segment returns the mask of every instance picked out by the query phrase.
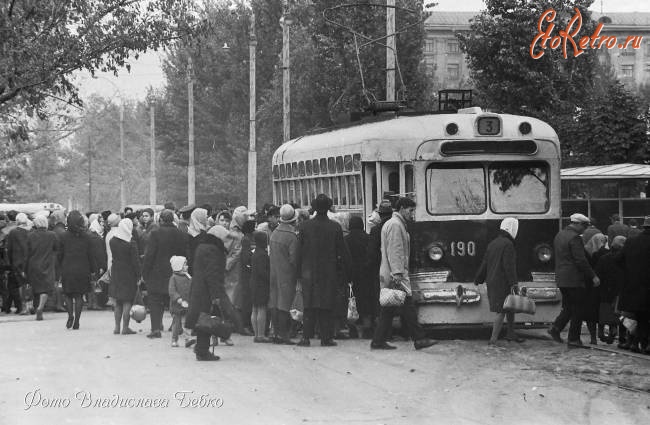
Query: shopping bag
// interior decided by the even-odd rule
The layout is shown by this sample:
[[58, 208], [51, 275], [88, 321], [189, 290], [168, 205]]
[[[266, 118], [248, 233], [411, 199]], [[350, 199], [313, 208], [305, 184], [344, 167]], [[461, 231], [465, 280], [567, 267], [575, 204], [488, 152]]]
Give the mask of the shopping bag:
[[138, 323], [142, 322], [146, 317], [146, 309], [143, 303], [142, 298], [142, 294], [139, 286], [138, 286], [130, 312], [130, 317], [134, 319]]
[[406, 292], [401, 290], [389, 288], [381, 288], [379, 298], [380, 305], [383, 307], [398, 307], [403, 305], [406, 297]]
[[220, 308], [214, 308], [218, 305], [213, 304], [211, 313], [215, 313], [216, 309], [218, 314], [210, 314], [203, 312], [200, 313], [195, 327], [195, 330], [200, 332], [209, 334], [224, 339], [229, 339], [234, 329], [234, 325], [231, 321], [224, 318]]
[[294, 298], [290, 311], [290, 314], [293, 320], [300, 322], [304, 321], [303, 320], [304, 305], [303, 298], [303, 294], [301, 289], [297, 289]]
[[348, 305], [347, 312], [347, 318], [348, 322], [352, 323], [356, 322], [359, 318], [359, 314], [357, 309], [356, 300], [353, 291], [352, 287], [352, 283], [348, 283], [349, 289]]
[[[535, 302], [531, 299], [524, 295], [518, 295], [517, 290], [514, 286], [511, 290], [511, 294], [508, 295], [504, 301], [503, 310], [507, 312], [520, 313], [531, 314], [531, 315], [535, 314], [536, 308]], [[525, 293], [525, 288], [521, 291]]]

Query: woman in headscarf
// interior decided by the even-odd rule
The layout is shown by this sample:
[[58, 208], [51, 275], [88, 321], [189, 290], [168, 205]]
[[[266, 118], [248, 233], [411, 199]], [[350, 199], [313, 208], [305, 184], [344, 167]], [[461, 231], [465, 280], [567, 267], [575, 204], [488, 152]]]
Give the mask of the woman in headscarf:
[[513, 288], [517, 288], [516, 256], [514, 247], [514, 243], [518, 230], [518, 219], [507, 216], [501, 223], [498, 236], [488, 244], [484, 258], [478, 271], [474, 283], [478, 285], [485, 282], [487, 286], [487, 292], [491, 312], [497, 313], [493, 326], [492, 334], [488, 344], [495, 345], [503, 325], [504, 318], [507, 318], [508, 326], [506, 340], [511, 341], [521, 342], [525, 341], [514, 333], [514, 312], [507, 312], [503, 310], [504, 301]]
[[[590, 344], [597, 345], [597, 326], [599, 321], [600, 297], [600, 291], [598, 287], [594, 287], [592, 279], [585, 279], [585, 285], [586, 289], [583, 306], [583, 319], [587, 324], [590, 335]], [[595, 269], [600, 258], [609, 252], [607, 244], [608, 240], [607, 236], [601, 233], [597, 233], [591, 237], [585, 246], [586, 256], [592, 269]]]
[[96, 272], [97, 268], [90, 238], [87, 233], [82, 214], [76, 210], [72, 210], [68, 216], [67, 221], [67, 230], [61, 237], [60, 242], [61, 246], [58, 255], [62, 280], [63, 290], [66, 297], [66, 306], [68, 314], [68, 319], [66, 323], [67, 328], [79, 329], [79, 322], [83, 304], [83, 295], [89, 291], [91, 274]]
[[[362, 322], [363, 329], [369, 330], [371, 326], [371, 320], [374, 309], [374, 302], [372, 298], [367, 277], [366, 261], [369, 236], [364, 229], [364, 223], [362, 218], [358, 216], [352, 216], [349, 221], [349, 234], [343, 238], [350, 253], [350, 274], [349, 279], [352, 284], [359, 315]], [[354, 323], [350, 328], [350, 333], [353, 338], [358, 335], [358, 331]]]
[[38, 304], [36, 311], [36, 320], [43, 320], [43, 310], [45, 306], [49, 295], [54, 289], [55, 277], [55, 270], [57, 243], [57, 238], [54, 232], [47, 230], [48, 226], [48, 221], [46, 217], [39, 215], [34, 218], [34, 224], [35, 230], [28, 234], [27, 247], [27, 263], [26, 267], [27, 279], [31, 284], [35, 299]]
[[[114, 236], [117, 231], [117, 228], [120, 222], [120, 218], [117, 214], [111, 213], [107, 218], [106, 222], [109, 230], [105, 234], [104, 240], [107, 258], [106, 269], [108, 272], [109, 278], [109, 282], [112, 266], [112, 253], [110, 247], [110, 241]], [[109, 283], [109, 286], [107, 291], [109, 298], [108, 305], [114, 305], [115, 291], [115, 286]]]
[[[615, 257], [623, 248], [626, 241], [626, 237], [620, 235], [613, 238], [610, 251], [599, 258], [594, 270], [601, 282], [598, 288], [600, 300], [598, 335], [600, 340], [608, 344], [612, 344], [617, 333], [618, 318], [615, 313], [615, 309], [617, 302], [617, 297], [621, 288], [623, 287], [625, 279], [625, 270], [616, 262]], [[619, 341], [623, 346], [625, 339], [625, 328], [621, 325], [618, 329], [620, 332]], [[608, 326], [609, 330], [607, 337], [605, 334], [605, 326]]]
[[202, 208], [197, 208], [192, 211], [188, 228], [189, 240], [188, 262], [189, 270], [189, 274], [193, 275], [193, 262], [194, 253], [199, 244], [200, 244], [205, 240], [207, 228], [207, 219], [208, 215], [206, 210]]
[[88, 234], [91, 240], [93, 252], [98, 269], [98, 273], [93, 281], [94, 283], [88, 296], [89, 310], [95, 310], [100, 309], [100, 305], [105, 305], [105, 297], [100, 304], [98, 299], [104, 289], [96, 286], [99, 284], [96, 281], [105, 271], [107, 267], [107, 258], [105, 244], [103, 238], [103, 234], [104, 230], [98, 219], [100, 216], [97, 214], [92, 214], [89, 218], [89, 222], [90, 222]]
[[[226, 258], [226, 253], [223, 242], [229, 233], [223, 226], [213, 226], [200, 243], [196, 249], [194, 259], [189, 308], [185, 324], [187, 329], [194, 329], [199, 316], [201, 312], [211, 314], [213, 305], [221, 305], [221, 301], [227, 297], [224, 290], [224, 278]], [[219, 360], [219, 357], [209, 352], [210, 340], [210, 335], [196, 330], [197, 342], [194, 350], [197, 361], [212, 361]]]
[[[114, 288], [115, 306], [114, 311], [115, 327], [113, 333], [125, 335], [136, 333], [129, 328], [130, 316], [131, 307], [137, 291], [138, 282], [141, 276], [141, 266], [137, 246], [132, 236], [133, 226], [132, 220], [126, 218], [121, 220], [110, 242], [110, 247], [112, 254], [111, 279], [111, 284]], [[119, 326], [122, 325], [121, 332]]]

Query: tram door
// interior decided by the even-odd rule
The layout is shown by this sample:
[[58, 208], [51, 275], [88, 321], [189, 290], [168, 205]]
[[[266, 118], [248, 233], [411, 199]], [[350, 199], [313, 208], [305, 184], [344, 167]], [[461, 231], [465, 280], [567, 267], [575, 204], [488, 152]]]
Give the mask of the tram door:
[[383, 199], [388, 199], [394, 205], [397, 200], [400, 196], [412, 196], [413, 192], [413, 168], [410, 163], [392, 162], [383, 162], [377, 161], [364, 163], [364, 177], [365, 197], [366, 203], [365, 208], [368, 215], [376, 208], [379, 201]]

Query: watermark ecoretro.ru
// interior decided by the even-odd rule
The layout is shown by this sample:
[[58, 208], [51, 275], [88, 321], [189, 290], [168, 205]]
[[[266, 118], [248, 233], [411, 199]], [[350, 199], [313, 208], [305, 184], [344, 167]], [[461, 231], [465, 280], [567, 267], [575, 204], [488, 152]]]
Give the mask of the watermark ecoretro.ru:
[[[578, 35], [582, 27], [582, 16], [578, 8], [575, 8], [575, 13], [568, 23], [565, 29], [558, 29], [557, 35], [553, 35], [556, 26], [553, 22], [557, 15], [555, 9], [549, 9], [544, 12], [539, 19], [537, 25], [537, 33], [531, 42], [529, 51], [530, 55], [533, 59], [540, 59], [545, 53], [547, 48], [554, 49], [561, 48], [563, 56], [566, 60], [570, 51], [572, 51], [573, 57], [577, 57], [584, 53], [587, 48], [598, 49], [604, 48], [611, 49], [615, 48], [624, 49], [630, 47], [634, 49], [640, 49], [643, 37], [639, 35], [628, 36], [624, 39], [619, 39], [615, 36], [607, 35], [601, 35], [604, 24], [599, 22], [592, 35], [578, 38]], [[550, 23], [544, 29], [543, 27], [545, 22]]]

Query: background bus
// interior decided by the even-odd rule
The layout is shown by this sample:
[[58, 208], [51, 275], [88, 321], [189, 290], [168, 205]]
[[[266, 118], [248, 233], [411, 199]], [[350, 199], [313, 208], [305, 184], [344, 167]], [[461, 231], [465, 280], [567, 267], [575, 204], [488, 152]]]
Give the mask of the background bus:
[[561, 170], [562, 186], [562, 217], [563, 225], [567, 224], [572, 213], [581, 213], [596, 220], [596, 226], [602, 231], [606, 231], [612, 214], [617, 213], [628, 225], [631, 218], [637, 220], [639, 225], [643, 222], [643, 218], [650, 213], [650, 165], [625, 163], [609, 165], [569, 168]]
[[332, 197], [336, 210], [367, 217], [386, 194], [401, 194], [416, 197], [416, 221], [411, 227], [412, 241], [411, 278], [418, 307], [419, 321], [424, 324], [471, 324], [492, 322], [494, 314], [489, 312], [485, 286], [474, 287], [473, 280], [488, 243], [497, 235], [500, 221], [509, 215], [520, 219], [519, 233], [516, 241], [518, 278], [538, 304], [538, 312], [533, 316], [518, 315], [518, 320], [538, 324], [551, 322], [559, 310], [560, 294], [555, 284], [552, 243], [560, 217], [560, 150], [557, 135], [549, 125], [533, 118], [482, 112], [478, 107], [451, 114], [396, 117], [310, 135], [288, 141], [276, 150], [272, 160], [275, 204], [294, 202], [306, 208], [317, 193], [325, 193]]
[[65, 209], [61, 204], [48, 202], [41, 202], [39, 203], [4, 203], [0, 204], [0, 211], [5, 213], [11, 211], [21, 212], [27, 214], [31, 219], [37, 213], [41, 211], [46, 211], [51, 212], [59, 210], [61, 211], [65, 211]]

